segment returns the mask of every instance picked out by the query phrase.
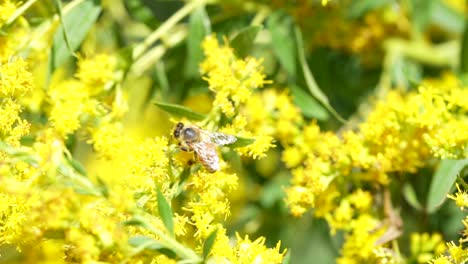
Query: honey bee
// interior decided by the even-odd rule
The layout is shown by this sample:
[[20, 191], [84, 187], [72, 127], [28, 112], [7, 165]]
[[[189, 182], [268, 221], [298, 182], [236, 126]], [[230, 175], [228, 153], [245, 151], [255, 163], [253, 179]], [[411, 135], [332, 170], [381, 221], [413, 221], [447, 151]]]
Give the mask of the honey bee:
[[193, 125], [189, 125], [178, 122], [174, 129], [173, 134], [174, 138], [178, 140], [180, 149], [184, 151], [194, 151], [198, 157], [199, 160], [206, 169], [210, 172], [214, 172], [220, 169], [219, 160], [216, 150], [216, 146], [232, 144], [238, 139], [235, 136], [226, 134], [219, 132], [215, 132], [201, 129], [200, 127]]

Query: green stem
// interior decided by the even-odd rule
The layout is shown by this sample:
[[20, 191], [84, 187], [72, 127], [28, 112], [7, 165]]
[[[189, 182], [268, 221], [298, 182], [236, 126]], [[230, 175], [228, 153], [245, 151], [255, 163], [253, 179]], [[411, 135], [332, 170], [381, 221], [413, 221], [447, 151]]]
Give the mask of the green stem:
[[9, 25], [12, 23], [20, 16], [33, 4], [38, 0], [29, 0], [18, 8], [16, 10], [10, 18], [6, 21], [5, 25]]
[[133, 57], [135, 60], [142, 56], [145, 51], [156, 42], [159, 38], [165, 34], [175, 25], [194, 10], [198, 7], [205, 4], [206, 0], [193, 0], [188, 3], [168, 19], [159, 27], [145, 39], [142, 43], [135, 47], [133, 53]]
[[427, 65], [442, 67], [447, 66], [451, 67], [455, 67], [457, 61], [457, 57], [459, 49], [460, 43], [456, 41], [452, 41], [436, 45], [432, 45], [427, 43], [423, 40], [415, 40], [393, 39], [389, 39], [384, 45], [387, 52], [393, 52], [398, 53], [404, 56], [415, 60]]
[[[147, 229], [152, 232], [160, 238], [162, 243], [166, 245], [178, 255], [186, 261], [185, 263], [198, 263], [202, 262], [203, 259], [196, 254], [195, 252], [181, 244], [176, 240], [172, 237], [166, 234], [160, 230], [156, 228], [155, 228], [150, 224], [146, 224]], [[150, 217], [154, 216], [146, 214]]]
[[262, 6], [259, 11], [260, 12], [257, 12], [254, 18], [251, 23], [252, 26], [258, 25], [262, 25], [263, 22], [271, 11], [270, 10], [269, 8], [265, 7]]

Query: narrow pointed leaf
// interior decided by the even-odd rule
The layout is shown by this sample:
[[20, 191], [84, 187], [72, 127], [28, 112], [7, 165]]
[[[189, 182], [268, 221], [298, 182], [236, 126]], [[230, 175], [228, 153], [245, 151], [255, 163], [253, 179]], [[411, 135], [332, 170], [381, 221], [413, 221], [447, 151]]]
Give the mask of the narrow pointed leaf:
[[242, 147], [252, 144], [254, 141], [255, 143], [255, 139], [250, 138], [236, 137], [238, 139], [235, 142], [229, 145], [226, 145], [233, 148]]
[[283, 264], [290, 264], [291, 252], [291, 250], [289, 249], [285, 256], [283, 260]]
[[281, 64], [290, 76], [296, 76], [296, 53], [294, 39], [290, 37], [291, 27], [291, 22], [289, 17], [284, 15], [280, 12], [274, 12], [270, 17], [267, 22], [268, 29], [271, 34], [272, 41], [271, 43], [273, 51]]
[[80, 174], [87, 177], [88, 176], [85, 168], [84, 167], [78, 160], [71, 158], [66, 157], [67, 160], [72, 167]]
[[412, 185], [408, 183], [403, 186], [403, 194], [406, 201], [414, 208], [421, 211], [423, 208], [422, 206], [418, 200], [414, 189]]
[[436, 170], [431, 183], [428, 196], [426, 208], [429, 213], [436, 211], [439, 206], [445, 201], [447, 195], [450, 191], [454, 184], [457, 178], [457, 176], [464, 167], [468, 165], [468, 158], [463, 160], [442, 160]]
[[159, 189], [157, 191], [158, 207], [159, 213], [162, 220], [168, 232], [173, 236], [174, 236], [174, 232], [173, 215], [171, 207], [169, 203], [168, 203], [163, 195]]
[[262, 28], [262, 26], [250, 26], [243, 29], [236, 35], [232, 38], [230, 42], [230, 46], [235, 50], [236, 55], [242, 58], [248, 55], [253, 47], [254, 41], [257, 35]]
[[430, 22], [434, 25], [436, 25], [445, 30], [451, 32], [459, 34], [463, 33], [465, 25], [465, 14], [459, 11], [452, 8], [444, 1], [439, 1], [431, 0], [430, 11], [429, 16], [430, 14]]
[[122, 224], [126, 226], [136, 226], [144, 228], [150, 230], [151, 228], [147, 222], [145, 220], [138, 217], [134, 217], [134, 218], [124, 221]]
[[374, 10], [383, 6], [387, 4], [391, 1], [387, 0], [362, 0], [360, 1], [353, 1], [348, 9], [348, 16], [351, 18], [358, 18], [364, 15], [369, 11]]
[[212, 248], [216, 239], [217, 233], [217, 229], [211, 232], [211, 233], [207, 238], [204, 243], [203, 248], [203, 258], [206, 259], [211, 251]]
[[344, 123], [346, 122], [333, 108], [330, 104], [326, 95], [320, 90], [307, 63], [304, 50], [303, 43], [302, 35], [299, 28], [296, 25], [295, 31], [296, 43], [298, 52], [298, 56], [299, 60], [304, 76], [307, 86], [310, 92], [328, 111], [332, 113], [335, 118]]
[[204, 7], [200, 7], [191, 13], [189, 21], [189, 30], [187, 40], [187, 58], [185, 66], [185, 76], [192, 78], [199, 78], [199, 65], [203, 58], [203, 51], [201, 47], [201, 44], [205, 36], [209, 35], [211, 31], [211, 26], [210, 21]]
[[145, 249], [158, 250], [165, 247], [165, 246], [158, 241], [152, 238], [146, 236], [138, 235], [129, 238], [128, 242], [131, 246], [138, 247], [144, 247]]
[[329, 115], [325, 108], [313, 97], [308, 93], [299, 87], [291, 84], [290, 89], [293, 96], [294, 102], [301, 110], [302, 114], [306, 117], [324, 121], [328, 119]]
[[[97, 2], [92, 0], [84, 0], [73, 6], [68, 10], [66, 6], [62, 15], [63, 24], [59, 26], [54, 35], [51, 53], [51, 57], [49, 63], [49, 74], [53, 72], [72, 56], [72, 52], [76, 51], [97, 19], [101, 11], [101, 8]], [[68, 46], [64, 31], [64, 27], [68, 38]], [[72, 50], [68, 50], [70, 46]]]
[[468, 20], [465, 25], [465, 29], [462, 38], [461, 46], [460, 59], [460, 64], [459, 62], [460, 67], [460, 71], [465, 74], [467, 74], [468, 72]]
[[161, 253], [169, 257], [170, 258], [174, 258], [176, 257], [176, 253], [172, 250], [162, 243], [150, 237], [138, 235], [133, 237], [129, 238], [128, 242], [131, 246], [139, 248], [138, 252], [145, 250], [155, 251], [159, 253]]
[[204, 119], [205, 119], [205, 115], [194, 111], [189, 108], [179, 105], [175, 104], [171, 104], [158, 102], [154, 102], [154, 104], [166, 112], [173, 116], [179, 117], [183, 117], [192, 120], [200, 121]]

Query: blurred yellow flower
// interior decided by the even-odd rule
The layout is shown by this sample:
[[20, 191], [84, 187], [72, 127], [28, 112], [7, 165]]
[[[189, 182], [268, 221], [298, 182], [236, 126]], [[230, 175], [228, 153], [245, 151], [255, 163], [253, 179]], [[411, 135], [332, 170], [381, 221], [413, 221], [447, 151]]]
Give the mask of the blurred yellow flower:
[[2, 0], [4, 1], [0, 2], [0, 29], [8, 19], [13, 15], [17, 8], [17, 3], [10, 0]]
[[109, 85], [112, 85], [112, 83], [115, 79], [115, 70], [116, 64], [115, 60], [112, 56], [105, 54], [98, 54], [91, 57], [80, 57], [78, 60], [78, 67], [77, 72], [75, 76], [83, 83], [85, 84], [91, 95], [99, 94], [102, 90], [110, 88]]

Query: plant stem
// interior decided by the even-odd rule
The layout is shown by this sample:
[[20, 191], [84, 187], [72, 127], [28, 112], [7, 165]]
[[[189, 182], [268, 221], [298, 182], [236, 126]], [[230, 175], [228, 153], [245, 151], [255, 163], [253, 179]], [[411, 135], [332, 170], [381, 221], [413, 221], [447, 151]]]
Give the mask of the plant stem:
[[145, 51], [152, 45], [163, 35], [166, 33], [175, 25], [186, 16], [192, 12], [196, 8], [205, 4], [206, 0], [194, 0], [189, 2], [168, 19], [159, 27], [145, 39], [142, 43], [135, 47], [133, 54], [133, 59], [135, 60], [142, 56]]
[[[186, 259], [187, 263], [200, 263], [202, 260], [195, 252], [181, 244], [176, 240], [172, 237], [165, 234], [165, 233], [158, 229], [153, 227], [151, 224], [147, 223], [146, 226], [148, 230], [152, 232], [158, 236], [164, 244], [168, 246], [168, 248], [172, 249], [176, 254], [184, 259]], [[152, 215], [148, 215], [148, 216], [153, 217]]]
[[5, 24], [8, 25], [9, 25], [13, 22], [20, 16], [33, 4], [38, 0], [29, 0], [18, 8], [16, 10], [12, 16], [7, 20]]

